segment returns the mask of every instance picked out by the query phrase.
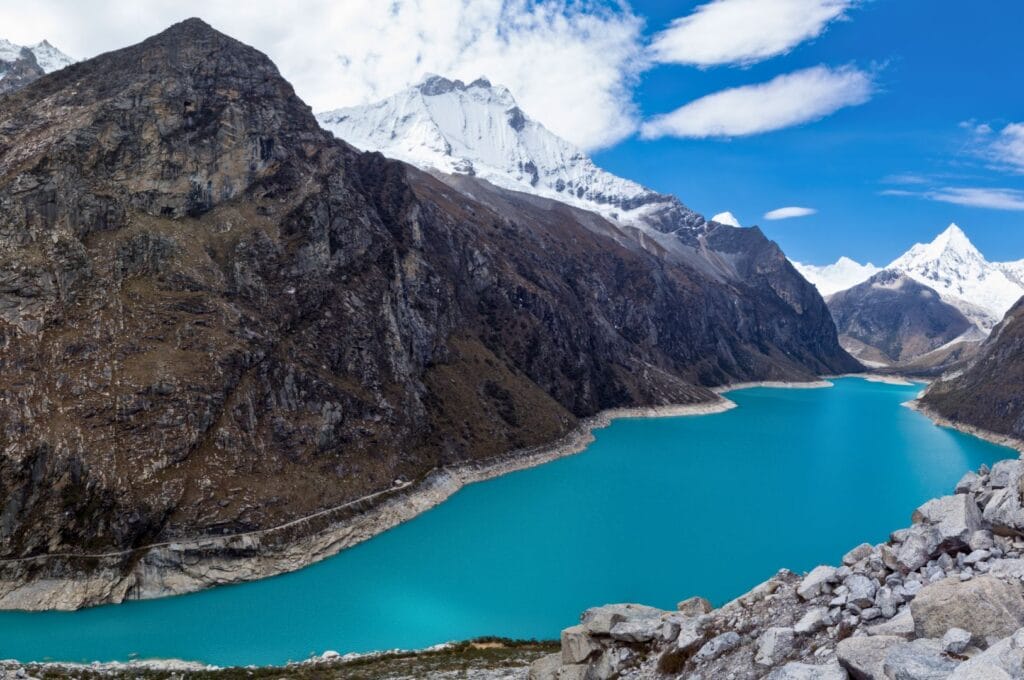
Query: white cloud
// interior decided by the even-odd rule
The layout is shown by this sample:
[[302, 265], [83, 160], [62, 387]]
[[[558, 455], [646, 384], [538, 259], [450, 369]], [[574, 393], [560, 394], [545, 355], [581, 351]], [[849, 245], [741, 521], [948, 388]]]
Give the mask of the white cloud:
[[764, 219], [769, 220], [779, 220], [803, 217], [813, 215], [817, 213], [817, 209], [795, 206], [789, 206], [776, 209], [765, 213]]
[[1008, 166], [1019, 172], [1024, 172], [1024, 123], [1011, 123], [1003, 128], [996, 139], [992, 141], [989, 150], [991, 157], [998, 162]]
[[862, 104], [870, 99], [874, 90], [873, 78], [867, 73], [852, 67], [831, 69], [822, 65], [777, 77], [766, 83], [738, 87], [711, 94], [696, 100], [670, 113], [652, 118], [641, 127], [643, 138], [651, 139], [666, 136], [697, 138], [746, 136], [780, 129], [820, 119], [844, 107]]
[[655, 36], [651, 46], [652, 57], [655, 61], [685, 64], [703, 67], [725, 64], [748, 64], [786, 53], [802, 42], [820, 35], [829, 23], [844, 16], [844, 12], [855, 4], [853, 0], [713, 0], [696, 8], [690, 15], [677, 19], [666, 29]]
[[556, 133], [589, 150], [609, 145], [635, 132], [637, 122], [630, 89], [642, 63], [642, 21], [616, 0], [341, 0], [305, 0], [299, 5], [272, 0], [249, 0], [241, 12], [235, 0], [150, 0], [131, 3], [120, 0], [0, 2], [0, 35], [23, 45], [47, 39], [76, 58], [85, 58], [140, 41], [189, 16], [199, 16], [220, 30], [267, 53], [315, 111], [376, 101], [420, 80], [429, 72], [470, 81], [482, 75], [511, 89], [524, 109]]
[[1009, 211], [1024, 211], [1024, 191], [1004, 188], [962, 187], [947, 187], [927, 191], [917, 192], [902, 190], [888, 190], [880, 193], [884, 196], [914, 197], [946, 203], [964, 206]]

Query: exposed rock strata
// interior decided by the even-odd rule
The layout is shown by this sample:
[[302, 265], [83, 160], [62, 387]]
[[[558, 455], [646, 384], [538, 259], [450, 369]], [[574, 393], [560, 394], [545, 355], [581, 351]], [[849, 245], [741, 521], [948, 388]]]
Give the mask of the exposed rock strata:
[[844, 556], [840, 567], [821, 565], [802, 577], [786, 570], [719, 609], [704, 611], [681, 602], [680, 611], [662, 611], [636, 605], [611, 605], [588, 610], [562, 641], [562, 651], [532, 664], [532, 680], [678, 677], [693, 680], [714, 678], [792, 680], [814, 679], [847, 680], [967, 679], [1024, 678], [1024, 462], [1015, 458], [964, 476], [953, 495], [926, 502], [913, 514], [911, 527], [893, 532], [886, 544], [857, 546]]
[[[0, 486], [0, 597], [7, 606], [74, 606], [187, 589], [223, 579], [244, 578], [294, 566], [297, 550], [321, 556], [344, 544], [323, 512], [395, 487], [396, 480], [424, 480], [436, 468], [461, 469], [518, 450], [551, 444], [605, 409], [713, 402], [711, 387], [750, 380], [806, 380], [859, 367], [840, 347], [824, 302], [760, 232], [722, 227], [703, 236], [735, 276], [724, 281], [590, 213], [472, 182], [463, 191], [379, 154], [361, 154], [324, 132], [268, 58], [192, 19], [136, 46], [67, 67], [0, 98]], [[375, 526], [370, 516], [338, 530], [363, 536]], [[245, 566], [252, 553], [270, 556], [262, 566]], [[261, 535], [221, 545], [217, 536]]]

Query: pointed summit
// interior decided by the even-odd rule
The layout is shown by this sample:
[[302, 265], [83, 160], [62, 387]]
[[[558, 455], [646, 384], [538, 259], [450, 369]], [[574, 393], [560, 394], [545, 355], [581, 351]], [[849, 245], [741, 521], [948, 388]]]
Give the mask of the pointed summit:
[[522, 110], [509, 90], [482, 77], [470, 83], [431, 74], [422, 82], [376, 103], [339, 109], [318, 115], [319, 122], [336, 136], [363, 150], [376, 151], [416, 166], [445, 173], [476, 176], [502, 188], [537, 195], [598, 213], [621, 224], [670, 232], [690, 232], [703, 228], [704, 220], [674, 199], [600, 169], [582, 150], [558, 136]]
[[725, 211], [712, 216], [711, 221], [739, 228], [741, 225], [738, 219], [729, 211]]

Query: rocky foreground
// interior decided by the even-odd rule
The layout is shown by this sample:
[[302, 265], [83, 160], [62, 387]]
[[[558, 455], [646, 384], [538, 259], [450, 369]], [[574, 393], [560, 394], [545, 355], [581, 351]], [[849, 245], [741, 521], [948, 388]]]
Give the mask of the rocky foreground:
[[771, 680], [969, 680], [1024, 678], [1024, 509], [1021, 498], [1024, 469], [1020, 460], [1007, 460], [964, 476], [953, 495], [931, 500], [913, 512], [911, 527], [893, 532], [888, 542], [875, 546], [864, 544], [844, 555], [841, 566], [819, 566], [803, 577], [785, 570], [737, 599], [714, 611], [706, 600], [697, 597], [680, 603], [676, 612], [633, 604], [610, 605], [585, 611], [579, 624], [562, 631], [560, 652], [543, 657], [531, 665], [530, 678], [539, 680], [677, 677], [693, 680], [767, 678]]

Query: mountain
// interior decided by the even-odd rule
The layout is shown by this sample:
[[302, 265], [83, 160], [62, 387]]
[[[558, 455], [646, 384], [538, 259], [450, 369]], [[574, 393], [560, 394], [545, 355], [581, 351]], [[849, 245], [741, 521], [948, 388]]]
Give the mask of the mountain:
[[[952, 224], [928, 244], [917, 243], [884, 269], [901, 272], [918, 282], [936, 291], [944, 301], [956, 307], [984, 333], [988, 333], [1014, 303], [1024, 295], [1024, 261], [1003, 263], [989, 262], [973, 244], [958, 225]], [[842, 256], [835, 264], [826, 266], [807, 265], [794, 262], [795, 267], [826, 296], [857, 285], [880, 271], [872, 264], [863, 265]]]
[[1024, 383], [1024, 299], [1015, 304], [983, 343], [977, 356], [964, 370], [952, 373], [931, 384], [919, 402], [927, 411], [959, 424], [979, 428], [985, 431], [1024, 440], [1024, 392], [1021, 388]]
[[266, 56], [191, 18], [137, 45], [72, 65], [0, 97], [0, 384], [0, 498], [0, 608], [70, 607], [170, 593], [297, 568], [390, 525], [380, 518], [396, 508], [427, 508], [457, 483], [438, 470], [455, 466], [485, 467], [511, 451], [552, 444], [604, 409], [715, 400], [710, 387], [736, 381], [802, 379], [859, 367], [842, 349], [824, 301], [759, 231], [702, 222], [692, 234], [633, 231], [593, 213], [465, 175], [435, 176], [376, 153], [363, 153], [327, 133]]
[[988, 332], [1024, 294], [1024, 285], [1007, 271], [1014, 266], [988, 262], [958, 225], [952, 224], [929, 244], [917, 244], [887, 267], [901, 271], [921, 283], [934, 289], [947, 301], [956, 306], [983, 330]]
[[955, 307], [941, 300], [936, 292], [896, 270], [884, 270], [864, 282], [830, 297], [828, 303], [844, 346], [862, 361], [889, 365], [912, 361], [962, 337], [974, 328], [974, 324]]
[[61, 69], [73, 63], [72, 59], [46, 41], [30, 47], [16, 45], [4, 39], [0, 39], [0, 94], [18, 89], [44, 75]]
[[561, 138], [527, 115], [517, 104], [509, 90], [481, 78], [467, 84], [435, 75], [412, 87], [376, 103], [340, 109], [317, 116], [324, 127], [359, 149], [378, 152], [421, 168], [477, 177], [503, 188], [529, 193], [596, 212], [620, 224], [647, 228], [653, 225], [700, 232], [705, 220], [682, 205], [675, 197], [659, 194], [636, 183], [602, 170], [581, 150]]
[[741, 225], [737, 218], [730, 212], [727, 211], [714, 215], [710, 221], [738, 228], [741, 228]]
[[793, 265], [808, 281], [816, 286], [823, 296], [828, 296], [862, 283], [882, 270], [870, 263], [862, 264], [842, 255], [834, 264], [819, 266], [799, 263], [794, 261]]

